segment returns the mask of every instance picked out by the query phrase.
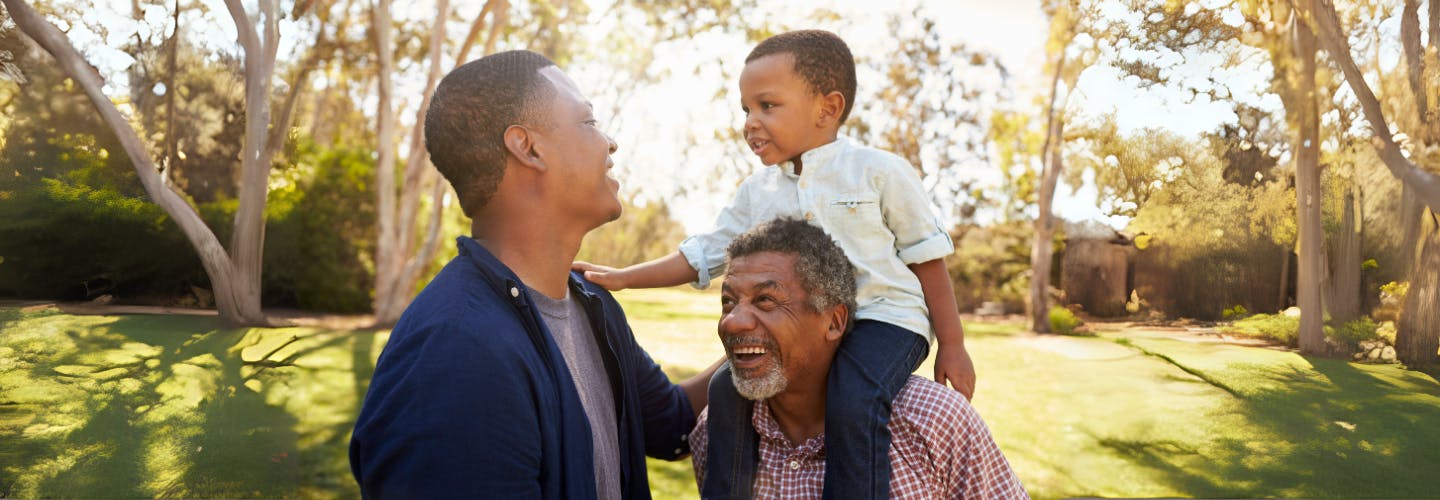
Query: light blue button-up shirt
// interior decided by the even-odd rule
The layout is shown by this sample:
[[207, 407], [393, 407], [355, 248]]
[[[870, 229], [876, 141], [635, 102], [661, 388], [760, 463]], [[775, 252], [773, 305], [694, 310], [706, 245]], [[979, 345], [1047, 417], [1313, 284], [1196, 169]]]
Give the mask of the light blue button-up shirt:
[[916, 172], [906, 160], [890, 153], [856, 144], [842, 136], [835, 141], [802, 154], [803, 171], [796, 175], [793, 162], [785, 162], [774, 168], [762, 168], [742, 182], [734, 199], [721, 211], [711, 232], [691, 236], [682, 242], [679, 250], [699, 275], [694, 287], [703, 288], [726, 267], [726, 249], [735, 236], [778, 217], [800, 217], [825, 230], [846, 253], [857, 269], [857, 318], [886, 322], [912, 331], [929, 339], [933, 337], [924, 296], [917, 276], [906, 266], [942, 258], [954, 252], [953, 243], [939, 221]]

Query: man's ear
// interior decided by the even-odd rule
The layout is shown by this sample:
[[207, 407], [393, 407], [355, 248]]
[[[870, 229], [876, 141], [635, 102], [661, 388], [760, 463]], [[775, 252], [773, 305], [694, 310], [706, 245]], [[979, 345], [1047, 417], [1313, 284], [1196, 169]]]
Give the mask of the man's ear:
[[505, 147], [511, 156], [515, 157], [522, 165], [544, 171], [546, 167], [538, 152], [536, 145], [536, 135], [533, 130], [521, 125], [511, 125], [504, 131], [503, 140]]
[[841, 339], [848, 328], [849, 316], [848, 305], [840, 304], [831, 308], [829, 314], [830, 319], [826, 333], [826, 341], [837, 341]]
[[844, 111], [846, 104], [845, 98], [841, 92], [837, 91], [833, 91], [820, 97], [820, 105], [816, 123], [817, 127], [824, 128], [834, 125], [838, 126], [841, 116]]

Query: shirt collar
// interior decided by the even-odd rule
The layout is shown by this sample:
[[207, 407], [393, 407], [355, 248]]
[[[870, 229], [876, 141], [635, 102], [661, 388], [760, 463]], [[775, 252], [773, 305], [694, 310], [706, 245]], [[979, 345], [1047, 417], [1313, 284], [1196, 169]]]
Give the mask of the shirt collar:
[[798, 447], [791, 443], [788, 437], [783, 434], [769, 409], [767, 400], [756, 401], [752, 415], [752, 424], [762, 442], [771, 442], [789, 455], [797, 454], [820, 457], [824, 456], [825, 433], [824, 432], [801, 443]]
[[782, 172], [793, 178], [807, 175], [823, 167], [838, 155], [849, 143], [849, 139], [844, 136], [837, 136], [836, 140], [821, 146], [812, 149], [801, 154], [803, 169], [800, 174], [795, 174], [794, 161], [787, 161], [781, 164]]

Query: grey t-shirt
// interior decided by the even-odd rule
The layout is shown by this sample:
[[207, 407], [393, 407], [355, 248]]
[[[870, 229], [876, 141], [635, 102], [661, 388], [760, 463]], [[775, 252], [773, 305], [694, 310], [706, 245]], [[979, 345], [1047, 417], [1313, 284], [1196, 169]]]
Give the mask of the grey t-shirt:
[[600, 353], [600, 349], [583, 307], [568, 291], [565, 298], [556, 300], [527, 287], [530, 300], [536, 305], [562, 354], [577, 389], [592, 432], [592, 437], [598, 498], [604, 500], [621, 499], [618, 440], [618, 427], [615, 403], [611, 384]]

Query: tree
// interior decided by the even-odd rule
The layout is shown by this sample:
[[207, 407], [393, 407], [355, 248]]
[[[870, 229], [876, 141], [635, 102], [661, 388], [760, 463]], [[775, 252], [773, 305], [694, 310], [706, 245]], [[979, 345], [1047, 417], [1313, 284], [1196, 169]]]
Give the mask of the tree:
[[[1440, 268], [1440, 233], [1433, 229], [1440, 225], [1435, 214], [1440, 211], [1440, 175], [1425, 169], [1406, 156], [1392, 133], [1383, 108], [1353, 59], [1348, 38], [1340, 24], [1339, 17], [1332, 2], [1319, 0], [1290, 0], [1305, 22], [1314, 28], [1326, 52], [1340, 67], [1347, 83], [1358, 101], [1373, 132], [1372, 145], [1393, 176], [1401, 181], [1407, 194], [1429, 210], [1430, 218], [1413, 216], [1419, 211], [1412, 206], [1406, 209], [1407, 217], [1407, 248], [1414, 256], [1410, 266], [1411, 282], [1397, 334], [1397, 356], [1411, 366], [1431, 365], [1440, 360], [1437, 350], [1440, 345], [1440, 282], [1435, 269]], [[1422, 153], [1418, 156], [1428, 162], [1436, 161], [1434, 150], [1440, 146], [1440, 103], [1433, 99], [1434, 76], [1440, 69], [1440, 62], [1435, 59], [1440, 46], [1440, 6], [1430, 3], [1428, 48], [1421, 48], [1417, 0], [1407, 0], [1402, 13], [1400, 37], [1406, 60], [1413, 114], [1407, 118]]]
[[[1082, 7], [1080, 0], [1062, 0], [1044, 5], [1051, 17], [1047, 51], [1052, 59], [1050, 63], [1051, 77], [1048, 104], [1046, 108], [1047, 126], [1041, 154], [1044, 162], [1038, 191], [1035, 230], [1031, 251], [1030, 315], [1034, 332], [1049, 333], [1049, 293], [1053, 251], [1054, 227], [1052, 205], [1059, 177], [1063, 169], [1062, 151], [1065, 137], [1065, 109], [1070, 93], [1083, 70], [1094, 62], [1098, 39], [1093, 35], [1102, 31], [1093, 25], [1097, 13], [1094, 6]], [[1091, 41], [1089, 49], [1074, 47], [1078, 57], [1071, 59], [1072, 44], [1083, 31]], [[1062, 97], [1062, 79], [1064, 84]]]
[[227, 0], [227, 6], [236, 26], [244, 56], [246, 91], [246, 130], [242, 152], [239, 200], [229, 252], [180, 193], [163, 182], [140, 136], [102, 90], [102, 79], [64, 35], [23, 0], [2, 0], [18, 26], [47, 51], [84, 90], [100, 114], [115, 132], [132, 161], [146, 192], [177, 223], [197, 252], [214, 289], [214, 297], [222, 318], [236, 324], [264, 324], [265, 318], [260, 307], [260, 278], [264, 237], [263, 215], [273, 148], [268, 141], [270, 87], [278, 41], [278, 0], [260, 0], [258, 17], [264, 25], [263, 34], [238, 0]]

